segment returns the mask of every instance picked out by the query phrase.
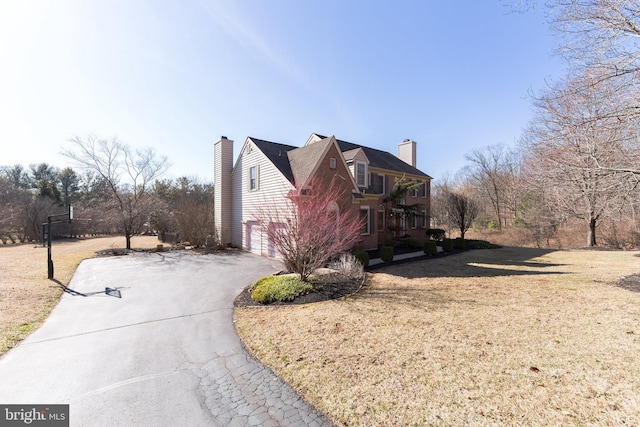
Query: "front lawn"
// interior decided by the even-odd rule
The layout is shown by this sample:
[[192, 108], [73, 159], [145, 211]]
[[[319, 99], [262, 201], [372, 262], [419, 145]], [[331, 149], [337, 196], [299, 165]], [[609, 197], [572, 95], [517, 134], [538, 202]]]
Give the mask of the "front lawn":
[[639, 253], [595, 250], [554, 251], [509, 247], [495, 250], [469, 251], [446, 257], [387, 267], [369, 275], [369, 286], [347, 299], [272, 309], [258, 307], [236, 308], [235, 319], [240, 334], [254, 354], [288, 381], [339, 425], [639, 425], [640, 415], [640, 288], [619, 279], [638, 273], [640, 265]]

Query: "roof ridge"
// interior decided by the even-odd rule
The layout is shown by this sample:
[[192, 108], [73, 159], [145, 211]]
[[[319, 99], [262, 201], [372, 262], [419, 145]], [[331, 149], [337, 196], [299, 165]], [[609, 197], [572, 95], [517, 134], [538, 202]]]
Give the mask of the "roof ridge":
[[[339, 139], [336, 138], [336, 142], [339, 144], [340, 142], [356, 146], [358, 148], [365, 148], [367, 149], [390, 154], [394, 155], [388, 151], [366, 146], [348, 141]], [[317, 136], [323, 139], [328, 138], [324, 136], [316, 133]]]
[[262, 139], [249, 136], [248, 139], [250, 139], [255, 142], [257, 141], [270, 144], [277, 145], [285, 147], [289, 147], [291, 149], [300, 148], [298, 147], [286, 144], [270, 141]]

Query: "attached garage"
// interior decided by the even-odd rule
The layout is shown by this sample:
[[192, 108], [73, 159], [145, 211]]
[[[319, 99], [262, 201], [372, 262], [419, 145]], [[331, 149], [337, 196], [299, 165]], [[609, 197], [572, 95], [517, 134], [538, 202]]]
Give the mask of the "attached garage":
[[245, 237], [246, 235], [246, 242], [245, 246], [246, 250], [259, 255], [262, 255], [262, 239], [261, 226], [259, 222], [255, 221], [248, 221], [246, 224]]

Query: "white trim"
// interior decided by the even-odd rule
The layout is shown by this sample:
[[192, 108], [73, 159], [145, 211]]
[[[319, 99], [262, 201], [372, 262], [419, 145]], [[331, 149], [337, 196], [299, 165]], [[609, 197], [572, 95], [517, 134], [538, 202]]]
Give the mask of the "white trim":
[[[259, 164], [255, 164], [257, 165], [251, 166], [249, 168], [249, 172], [248, 177], [249, 181], [248, 185], [249, 191], [258, 191], [260, 188], [260, 169]], [[252, 170], [254, 170], [255, 168], [255, 187], [253, 184], [254, 178], [252, 178]]]

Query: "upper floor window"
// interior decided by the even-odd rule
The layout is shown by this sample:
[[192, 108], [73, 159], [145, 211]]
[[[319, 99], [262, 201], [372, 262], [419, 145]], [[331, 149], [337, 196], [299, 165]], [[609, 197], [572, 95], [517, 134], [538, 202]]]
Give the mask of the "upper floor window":
[[330, 157], [329, 162], [330, 169], [336, 169], [337, 165], [336, 158], [331, 158]]
[[418, 187], [413, 189], [411, 193], [412, 197], [416, 197], [415, 198], [419, 197], [426, 198], [427, 196], [427, 184], [425, 181], [419, 180], [418, 179], [417, 183], [420, 184]]
[[[415, 187], [411, 192], [411, 196], [415, 198], [416, 196], [417, 198], [420, 190], [420, 187]], [[412, 183], [418, 183], [421, 181], [417, 181], [413, 180]]]
[[358, 186], [365, 187], [367, 186], [367, 177], [366, 164], [361, 162], [356, 162], [355, 165], [355, 173], [356, 183]]
[[371, 180], [372, 179], [373, 180], [372, 185], [374, 189], [374, 192], [378, 194], [387, 194], [386, 189], [386, 179], [385, 175], [379, 174], [372, 174]]
[[259, 170], [258, 166], [251, 166], [249, 170], [249, 187], [250, 191], [258, 190], [259, 186]]

